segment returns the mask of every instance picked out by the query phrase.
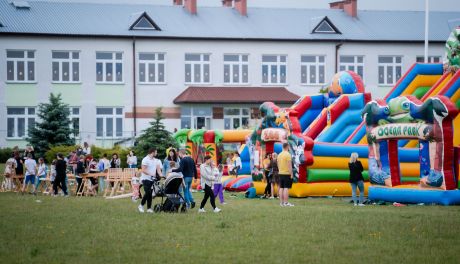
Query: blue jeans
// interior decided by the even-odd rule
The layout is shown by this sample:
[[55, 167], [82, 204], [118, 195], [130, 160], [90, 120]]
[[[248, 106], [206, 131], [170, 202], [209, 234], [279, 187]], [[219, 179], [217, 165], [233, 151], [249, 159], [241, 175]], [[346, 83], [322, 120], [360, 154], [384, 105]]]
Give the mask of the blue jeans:
[[349, 183], [351, 184], [352, 192], [352, 197], [354, 204], [357, 204], [356, 189], [358, 187], [360, 192], [359, 199], [359, 203], [363, 203], [364, 201], [364, 185], [363, 181], [360, 180], [360, 181], [353, 183]]
[[190, 190], [191, 190], [191, 186], [193, 181], [193, 177], [184, 177], [185, 187], [185, 189], [183, 188], [184, 198], [186, 202], [186, 203], [189, 207], [192, 202], [194, 203], [194, 200]]
[[44, 174], [40, 176], [36, 176], [35, 188], [37, 189], [39, 187], [40, 183], [46, 179], [46, 174]]
[[137, 168], [137, 165], [135, 164], [131, 164], [127, 166], [130, 168]]

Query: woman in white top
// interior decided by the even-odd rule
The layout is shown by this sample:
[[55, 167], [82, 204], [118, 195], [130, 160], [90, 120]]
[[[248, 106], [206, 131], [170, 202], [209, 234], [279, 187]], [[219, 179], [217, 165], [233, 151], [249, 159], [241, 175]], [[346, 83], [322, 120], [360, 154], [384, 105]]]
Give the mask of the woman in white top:
[[85, 143], [84, 141], [84, 145], [82, 150], [84, 155], [90, 155], [91, 153], [91, 148], [86, 141]]
[[205, 212], [204, 207], [206, 204], [209, 197], [210, 199], [211, 205], [213, 208], [215, 213], [217, 213], [221, 211], [221, 209], [217, 208], [215, 204], [215, 199], [214, 194], [211, 188], [215, 179], [214, 175], [213, 174], [213, 169], [211, 166], [211, 156], [208, 155], [204, 157], [204, 162], [200, 167], [201, 182], [201, 186], [204, 191], [205, 194], [200, 206], [199, 213], [203, 213]]
[[134, 151], [131, 150], [127, 156], [127, 160], [128, 168], [137, 168], [137, 157], [135, 155]]

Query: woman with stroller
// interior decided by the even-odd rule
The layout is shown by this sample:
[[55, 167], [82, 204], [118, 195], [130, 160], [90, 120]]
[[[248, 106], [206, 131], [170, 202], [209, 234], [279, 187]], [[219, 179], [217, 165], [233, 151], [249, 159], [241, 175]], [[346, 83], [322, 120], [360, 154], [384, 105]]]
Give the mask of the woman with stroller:
[[201, 203], [200, 208], [198, 212], [202, 213], [206, 212], [204, 208], [207, 202], [208, 198], [210, 199], [211, 205], [213, 208], [215, 213], [217, 213], [221, 211], [221, 209], [217, 208], [215, 204], [215, 199], [214, 194], [212, 190], [213, 180], [214, 182], [215, 178], [213, 175], [213, 169], [211, 166], [211, 156], [207, 155], [204, 158], [204, 163], [200, 165], [201, 181], [201, 186], [204, 191], [204, 197]]
[[[163, 166], [163, 172], [165, 173], [169, 171], [171, 169], [176, 169], [178, 166], [180, 161], [179, 160], [176, 150], [173, 148], [169, 148], [167, 152], [168, 153], [166, 158], [164, 159]], [[174, 161], [174, 165], [173, 167], [170, 165], [172, 161], [173, 163]]]

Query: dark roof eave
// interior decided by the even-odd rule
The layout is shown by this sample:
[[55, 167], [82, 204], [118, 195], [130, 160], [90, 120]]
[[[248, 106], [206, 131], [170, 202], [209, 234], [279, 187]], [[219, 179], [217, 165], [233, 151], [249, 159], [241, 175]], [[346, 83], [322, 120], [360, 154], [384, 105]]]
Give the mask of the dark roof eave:
[[[424, 40], [374, 40], [352, 39], [297, 39], [287, 38], [283, 39], [265, 38], [248, 38], [216, 37], [194, 37], [172, 36], [159, 36], [125, 35], [105, 35], [97, 34], [99, 35], [85, 34], [67, 34], [45, 33], [30, 33], [8, 32], [0, 32], [0, 35], [25, 36], [44, 37], [42, 36], [57, 37], [77, 37], [100, 38], [126, 38], [133, 39], [131, 38], [142, 39], [169, 39], [192, 40], [219, 40], [226, 41], [230, 40], [251, 41], [265, 41], [296, 42], [330, 42], [334, 43], [339, 42], [353, 42], [376, 43], [424, 43]], [[429, 40], [430, 43], [445, 43], [445, 40]]]

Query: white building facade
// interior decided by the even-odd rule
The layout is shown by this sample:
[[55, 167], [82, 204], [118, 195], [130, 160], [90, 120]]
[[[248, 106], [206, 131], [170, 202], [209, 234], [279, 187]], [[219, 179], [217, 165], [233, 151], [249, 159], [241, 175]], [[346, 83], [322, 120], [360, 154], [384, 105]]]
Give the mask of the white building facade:
[[[254, 126], [257, 120], [257, 109], [261, 100], [238, 102], [238, 97], [245, 97], [244, 91], [245, 87], [259, 87], [261, 92], [281, 87], [296, 95], [315, 94], [329, 82], [337, 70], [353, 70], [362, 76], [367, 91], [371, 92], [373, 98], [383, 98], [406, 70], [424, 54], [423, 41], [384, 40], [363, 41], [295, 39], [232, 39], [195, 37], [161, 37], [101, 35], [88, 36], [84, 34], [68, 36], [54, 33], [29, 34], [21, 32], [2, 32], [0, 28], [0, 147], [25, 146], [28, 126], [41, 121], [36, 118], [37, 104], [47, 101], [50, 93], [60, 93], [65, 103], [69, 105], [77, 141], [108, 147], [131, 139], [148, 126], [157, 107], [162, 107], [166, 127], [170, 130], [185, 128], [231, 129]], [[175, 103], [175, 98], [191, 87], [214, 87], [218, 89], [238, 89], [235, 99], [226, 103], [209, 100]], [[444, 43], [437, 39], [430, 44], [429, 53], [431, 62], [439, 62], [444, 53]], [[296, 98], [285, 101], [280, 98], [280, 105], [289, 106]], [[12, 10], [13, 14], [22, 10]]]

